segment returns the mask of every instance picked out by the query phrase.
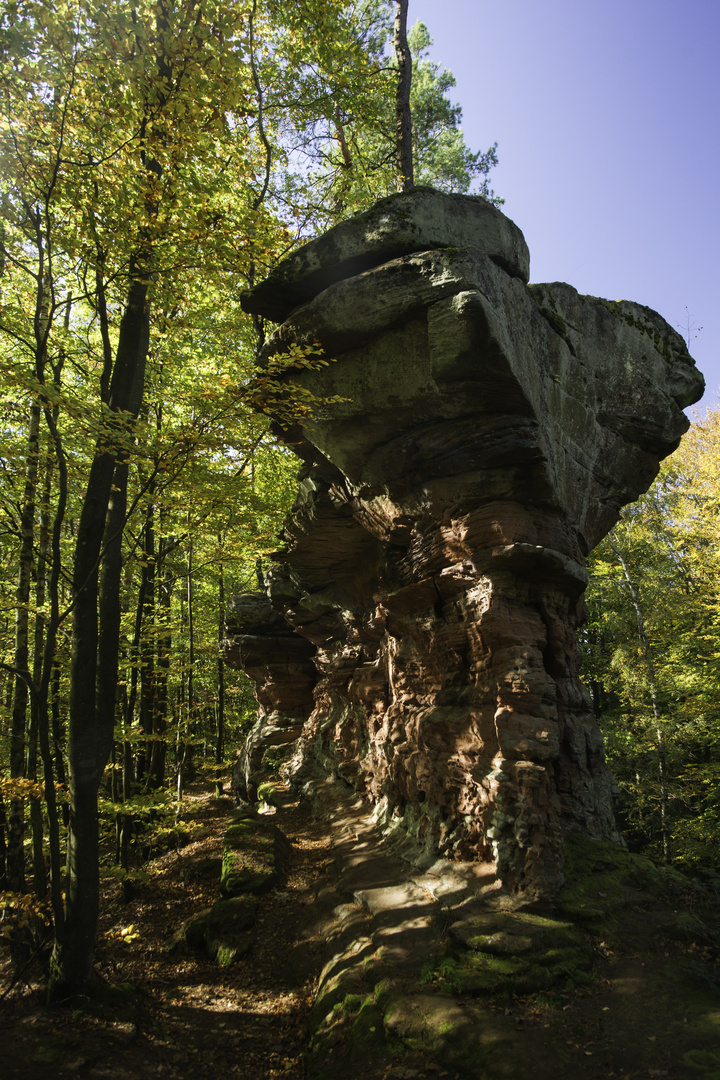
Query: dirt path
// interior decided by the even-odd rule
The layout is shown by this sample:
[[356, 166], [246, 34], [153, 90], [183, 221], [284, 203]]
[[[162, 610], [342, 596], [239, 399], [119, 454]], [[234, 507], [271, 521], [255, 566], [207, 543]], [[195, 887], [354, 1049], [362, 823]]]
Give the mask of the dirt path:
[[302, 1060], [307, 1015], [314, 989], [312, 976], [299, 985], [286, 968], [299, 920], [314, 901], [314, 885], [331, 855], [329, 841], [306, 811], [291, 804], [282, 812], [282, 829], [294, 843], [288, 881], [261, 899], [257, 941], [250, 956], [241, 963], [220, 969], [202, 950], [169, 951], [172, 936], [182, 923], [217, 900], [224, 828], [234, 807], [231, 798], [214, 798], [209, 787], [188, 797], [183, 816], [199, 826], [191, 843], [148, 864], [149, 877], [129, 903], [120, 902], [117, 883], [105, 883], [97, 963], [98, 971], [112, 984], [131, 982], [139, 991], [139, 1008], [124, 1005], [111, 1014], [106, 1008], [96, 1017], [62, 1009], [44, 1010], [39, 982], [31, 982], [31, 990], [17, 988], [3, 1001], [0, 1016], [0, 1076], [5, 1080], [42, 1080], [72, 1076], [119, 1079], [235, 1076], [244, 1080], [299, 1080], [305, 1075]]
[[[219, 899], [219, 864], [232, 801], [213, 797], [209, 785], [188, 797], [183, 818], [196, 824], [191, 842], [154, 860], [131, 902], [121, 903], [117, 884], [106, 883], [97, 964], [108, 984], [133, 983], [139, 1002], [91, 1012], [43, 1008], [39, 970], [28, 987], [16, 986], [0, 1004], [0, 1079], [5, 1080], [62, 1080], [66, 1077], [121, 1080], [239, 1077], [243, 1080], [321, 1080], [504, 1080], [647, 1080], [720, 1080], [720, 976], [717, 969], [718, 905], [699, 911], [690, 892], [672, 891], [666, 896], [623, 885], [623, 896], [612, 897], [613, 871], [601, 862], [590, 867], [590, 889], [575, 904], [605, 904], [604, 922], [579, 919], [570, 951], [565, 941], [562, 978], [552, 977], [543, 991], [502, 984], [503, 965], [518, 959], [533, 921], [546, 934], [546, 915], [534, 913], [520, 932], [487, 867], [449, 868], [417, 872], [380, 841], [364, 809], [336, 789], [320, 793], [318, 818], [289, 798], [273, 820], [293, 843], [286, 881], [261, 898], [256, 943], [246, 958], [224, 969], [187, 945], [172, 951], [173, 936], [184, 922]], [[485, 937], [516, 952], [498, 956], [498, 992], [488, 993], [481, 980], [493, 975], [493, 955], [457, 947], [488, 918], [499, 921]]]

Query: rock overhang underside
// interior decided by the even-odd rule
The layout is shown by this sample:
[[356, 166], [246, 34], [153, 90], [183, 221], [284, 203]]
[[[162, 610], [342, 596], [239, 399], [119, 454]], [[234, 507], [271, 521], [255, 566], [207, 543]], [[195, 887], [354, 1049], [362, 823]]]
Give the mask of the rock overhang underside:
[[597, 839], [618, 839], [612, 812], [613, 784], [587, 692], [580, 681], [576, 633], [584, 611], [585, 557], [615, 523], [621, 508], [645, 491], [689, 424], [682, 410], [700, 397], [704, 384], [681, 338], [658, 314], [640, 305], [581, 296], [569, 284], [527, 285], [529, 261], [522, 233], [499, 210], [480, 199], [419, 190], [384, 201], [307, 245], [278, 268], [246, 301], [249, 310], [283, 321], [266, 345], [261, 364], [294, 346], [310, 346], [332, 362], [322, 368], [290, 370], [285, 377], [325, 401], [306, 421], [278, 431], [303, 460], [296, 503], [262, 595], [238, 601], [228, 620], [228, 656], [255, 679], [260, 717], [243, 755], [248, 777], [269, 744], [284, 748], [297, 783], [328, 773], [346, 781], [376, 804], [378, 820], [417, 862], [438, 857], [492, 861], [507, 888], [523, 897], [550, 896], [562, 881], [563, 836], [574, 829]]

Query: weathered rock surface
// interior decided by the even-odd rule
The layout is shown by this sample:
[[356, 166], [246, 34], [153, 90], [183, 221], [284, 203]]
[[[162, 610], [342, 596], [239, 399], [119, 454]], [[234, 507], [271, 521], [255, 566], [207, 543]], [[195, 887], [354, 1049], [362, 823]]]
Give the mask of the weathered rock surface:
[[403, 195], [386, 198], [367, 211], [356, 215], [295, 252], [254, 289], [243, 296], [243, 309], [282, 322], [292, 309], [312, 299], [329, 285], [400, 256], [454, 245], [481, 249], [511, 274], [527, 282], [529, 278], [529, 252], [521, 231], [489, 202], [465, 195], [447, 195], [430, 188], [416, 188], [411, 201]]
[[[315, 651], [314, 646], [296, 634], [293, 627], [276, 611], [268, 597], [263, 594], [243, 594], [232, 599], [226, 618], [226, 655], [229, 663], [244, 670], [255, 681], [255, 693], [258, 703], [258, 719], [246, 740], [232, 768], [231, 790], [238, 800], [246, 799], [254, 803], [257, 798], [257, 785], [254, 778], [270, 755], [289, 756], [302, 730], [303, 724], [313, 707], [313, 692], [317, 673], [311, 659]], [[281, 600], [298, 599], [298, 592], [290, 590]]]
[[261, 817], [250, 808], [236, 810], [226, 831], [220, 881], [220, 891], [223, 897], [230, 898], [248, 895], [260, 895], [268, 891], [279, 882], [287, 866], [290, 852], [290, 843], [281, 831], [266, 819]]
[[[584, 558], [616, 521], [620, 508], [644, 492], [688, 425], [682, 409], [701, 396], [703, 383], [680, 337], [654, 312], [640, 305], [581, 296], [566, 284], [526, 286], [516, 228], [481, 200], [462, 199], [421, 192], [392, 198], [308, 246], [254, 293], [251, 308], [272, 318], [289, 315], [266, 346], [265, 360], [295, 344], [317, 343], [331, 364], [318, 370], [292, 370], [287, 378], [333, 402], [283, 436], [304, 461], [296, 507], [285, 531], [286, 547], [267, 583], [271, 608], [287, 621], [235, 619], [230, 656], [256, 679], [262, 711], [305, 721], [293, 768], [298, 782], [318, 771], [341, 776], [375, 804], [377, 819], [419, 861], [444, 857], [494, 862], [505, 887], [525, 897], [551, 894], [562, 882], [563, 838], [573, 828], [597, 839], [616, 838], [612, 809], [613, 785], [587, 693], [579, 680], [575, 632], [583, 617]], [[386, 234], [402, 233], [400, 255], [389, 241], [375, 242], [371, 222], [387, 220]], [[303, 652], [288, 659], [291, 626]], [[402, 250], [406, 234], [418, 243]]]

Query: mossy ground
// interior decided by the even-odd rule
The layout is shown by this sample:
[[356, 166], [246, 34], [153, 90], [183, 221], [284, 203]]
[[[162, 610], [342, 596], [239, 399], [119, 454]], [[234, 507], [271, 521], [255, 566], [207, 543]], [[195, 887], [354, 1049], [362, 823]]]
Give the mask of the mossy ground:
[[[3, 1002], [3, 1080], [62, 1080], [84, 1075], [89, 1080], [181, 1080], [226, 1077], [230, 1080], [439, 1080], [622, 1080], [720, 1080], [720, 978], [717, 965], [720, 907], [713, 894], [702, 895], [682, 878], [610, 846], [570, 841], [566, 887], [551, 907], [501, 912], [438, 920], [435, 954], [399, 969], [359, 950], [331, 991], [318, 998], [313, 990], [330, 936], [321, 929], [306, 939], [300, 912], [313, 917], [332, 879], [327, 825], [288, 807], [273, 819], [295, 839], [293, 860], [280, 883], [258, 901], [258, 932], [254, 948], [240, 961], [223, 968], [202, 948], [168, 953], [171, 933], [190, 916], [213, 907], [218, 902], [217, 875], [202, 872], [208, 859], [219, 859], [230, 806], [209, 801], [206, 839], [158, 859], [148, 880], [129, 904], [107, 893], [97, 960], [106, 981], [136, 985], [138, 1002], [107, 1002], [97, 1013], [43, 1008], [38, 971], [31, 972], [35, 990], [16, 986]], [[547, 985], [530, 988], [512, 975], [527, 964], [552, 971], [553, 960], [570, 968]], [[458, 968], [474, 960], [485, 960], [479, 993], [458, 977]], [[304, 945], [303, 976], [288, 978], [288, 960], [296, 943]], [[344, 918], [352, 904], [344, 897]]]
[[720, 974], [716, 966], [720, 948], [720, 904], [677, 874], [611, 845], [571, 838], [568, 845], [567, 884], [551, 906], [508, 910], [473, 911], [453, 924], [448, 918], [435, 955], [418, 967], [414, 981], [407, 972], [383, 982], [381, 994], [372, 987], [372, 964], [365, 962], [363, 972], [345, 970], [342, 980], [315, 1007], [308, 1076], [322, 1080], [334, 1075], [361, 1080], [398, 1076], [546, 1080], [667, 1077], [671, 1080], [720, 1080]]

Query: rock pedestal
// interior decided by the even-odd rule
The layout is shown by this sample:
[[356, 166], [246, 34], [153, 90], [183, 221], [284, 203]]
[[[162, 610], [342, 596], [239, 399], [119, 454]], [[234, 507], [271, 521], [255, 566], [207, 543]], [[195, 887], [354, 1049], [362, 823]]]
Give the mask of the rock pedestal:
[[[305, 715], [293, 767], [299, 779], [318, 771], [342, 777], [376, 804], [380, 825], [403, 836], [413, 857], [493, 860], [506, 887], [527, 898], [552, 894], [562, 881], [563, 835], [573, 828], [596, 838], [617, 838], [612, 810], [612, 785], [588, 694], [580, 681], [576, 629], [582, 623], [586, 556], [616, 521], [621, 507], [645, 491], [689, 424], [681, 410], [702, 394], [703, 382], [680, 336], [650, 308], [581, 296], [567, 284], [527, 285], [529, 256], [520, 230], [481, 199], [417, 190], [388, 199], [303, 248], [246, 298], [247, 309], [283, 322], [265, 347], [264, 362], [300, 344], [331, 361], [325, 368], [290, 370], [286, 378], [327, 401], [302, 423], [280, 433], [303, 460], [298, 497], [267, 585], [272, 606], [303, 644], [302, 695], [285, 656], [289, 634], [273, 629], [251, 664], [241, 627], [234, 643], [241, 663], [257, 679], [267, 720], [289, 694]], [[307, 699], [311, 659], [314, 700]]]

